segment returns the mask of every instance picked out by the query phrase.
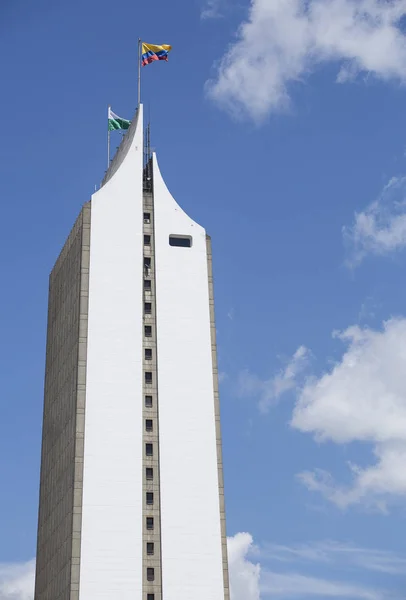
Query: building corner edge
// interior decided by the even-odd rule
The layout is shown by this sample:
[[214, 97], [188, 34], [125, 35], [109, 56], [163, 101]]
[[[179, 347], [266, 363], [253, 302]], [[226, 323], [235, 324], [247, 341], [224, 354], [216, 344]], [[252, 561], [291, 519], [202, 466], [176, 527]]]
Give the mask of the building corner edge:
[[222, 551], [223, 578], [224, 586], [224, 600], [230, 600], [227, 542], [226, 525], [226, 519], [223, 470], [222, 447], [222, 441], [220, 415], [219, 384], [218, 371], [216, 333], [214, 301], [214, 291], [212, 261], [212, 252], [211, 237], [206, 233], [206, 248], [209, 297], [210, 324], [211, 342], [211, 347], [213, 374], [213, 386], [216, 435], [217, 459], [219, 494], [220, 517], [221, 529]]

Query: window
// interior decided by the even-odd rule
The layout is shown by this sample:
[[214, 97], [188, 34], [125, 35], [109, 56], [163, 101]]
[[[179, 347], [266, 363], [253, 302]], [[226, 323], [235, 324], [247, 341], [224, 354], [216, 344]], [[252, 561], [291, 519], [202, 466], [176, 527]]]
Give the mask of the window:
[[146, 419], [145, 424], [145, 428], [147, 432], [152, 432], [153, 430], [153, 420], [151, 419]]
[[192, 245], [192, 237], [190, 236], [170, 235], [169, 238], [169, 245], [171, 246], [184, 247], [189, 247], [189, 249]]
[[153, 593], [148, 593], [147, 596], [147, 600], [155, 600], [155, 594]]
[[145, 337], [152, 337], [152, 327], [153, 326], [147, 325], [144, 327], [144, 331]]
[[144, 212], [143, 217], [144, 222], [145, 224], [149, 224], [151, 219], [151, 216], [149, 212]]
[[152, 384], [152, 372], [145, 372], [145, 383], [148, 384]]
[[146, 449], [146, 456], [153, 456], [153, 444], [151, 443], [146, 443], [145, 447]]
[[153, 480], [153, 468], [151, 467], [147, 467], [146, 470], [146, 479], [149, 480]]
[[155, 580], [154, 569], [155, 568], [149, 567], [147, 569], [147, 581], [151, 581], [150, 582]]
[[145, 257], [144, 255], [144, 267], [147, 269], [151, 268], [151, 257]]
[[152, 349], [150, 348], [146, 348], [145, 351], [145, 359], [148, 360], [152, 360]]
[[153, 402], [152, 395], [146, 395], [145, 398], [145, 407], [152, 408], [153, 404]]
[[147, 530], [153, 530], [154, 528], [154, 518], [152, 517], [146, 517], [146, 526]]
[[146, 547], [147, 551], [147, 555], [154, 555], [154, 543], [152, 542], [147, 542]]
[[151, 236], [149, 235], [144, 235], [144, 245], [148, 246], [151, 245]]
[[144, 290], [149, 291], [151, 290], [151, 280], [145, 279], [144, 280]]
[[154, 496], [153, 492], [146, 492], [146, 504], [149, 505], [153, 505], [154, 503]]
[[145, 302], [144, 305], [144, 313], [147, 314], [151, 314], [152, 312], [152, 303], [150, 302]]

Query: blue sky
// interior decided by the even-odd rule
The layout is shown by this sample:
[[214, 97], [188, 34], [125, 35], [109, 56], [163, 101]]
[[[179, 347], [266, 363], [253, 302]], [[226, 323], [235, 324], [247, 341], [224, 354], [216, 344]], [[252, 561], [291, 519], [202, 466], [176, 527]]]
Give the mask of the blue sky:
[[[154, 64], [143, 70], [143, 100], [152, 125], [152, 138], [166, 182], [181, 206], [208, 230], [213, 240], [215, 285], [232, 600], [279, 600], [326, 599], [401, 600], [406, 598], [405, 500], [406, 496], [406, 287], [404, 278], [406, 237], [406, 40], [404, 34], [406, 1], [350, 0], [195, 0], [175, 3], [156, 0], [152, 8], [141, 2], [94, 0], [3, 0], [0, 7], [0, 48], [3, 89], [0, 99], [3, 121], [0, 157], [2, 220], [0, 263], [2, 274], [0, 368], [2, 384], [0, 430], [0, 600], [31, 600], [36, 530], [48, 275], [80, 208], [103, 177], [106, 161], [106, 105], [123, 117], [131, 117], [136, 105], [137, 39], [174, 45], [168, 64]], [[113, 150], [121, 138], [114, 133]]]

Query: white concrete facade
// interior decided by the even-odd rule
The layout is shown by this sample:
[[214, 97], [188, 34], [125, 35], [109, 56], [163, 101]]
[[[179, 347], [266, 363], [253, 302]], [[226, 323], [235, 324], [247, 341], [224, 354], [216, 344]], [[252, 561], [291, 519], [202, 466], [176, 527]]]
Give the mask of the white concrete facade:
[[142, 209], [143, 122], [141, 106], [136, 125], [129, 133], [128, 146], [114, 174], [92, 197], [89, 290], [89, 303], [83, 491], [80, 575], [80, 600], [137, 600], [142, 598], [142, 429]]
[[[160, 449], [162, 568], [163, 596], [165, 600], [224, 600], [224, 593], [217, 463], [210, 326], [206, 231], [186, 215], [170, 194], [161, 176], [155, 156], [153, 166], [154, 189], [157, 334]], [[173, 247], [169, 245], [169, 235], [192, 236], [192, 247]]]

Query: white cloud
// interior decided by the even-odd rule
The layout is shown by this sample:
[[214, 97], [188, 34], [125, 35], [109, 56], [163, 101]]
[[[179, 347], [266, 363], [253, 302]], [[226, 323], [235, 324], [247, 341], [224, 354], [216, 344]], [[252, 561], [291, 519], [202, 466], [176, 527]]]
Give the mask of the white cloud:
[[35, 560], [32, 560], [25, 563], [20, 563], [0, 564], [0, 600], [32, 600], [34, 595]]
[[262, 579], [261, 592], [268, 597], [274, 597], [279, 599], [286, 598], [291, 598], [295, 600], [301, 598], [320, 596], [324, 598], [342, 598], [368, 600], [382, 600], [386, 597], [382, 592], [362, 586], [335, 581], [326, 580], [295, 573], [279, 573], [267, 571]]
[[209, 19], [214, 19], [218, 18], [222, 16], [221, 11], [222, 0], [206, 0], [204, 7], [203, 7], [200, 15], [202, 20]]
[[406, 177], [400, 177], [391, 179], [384, 189], [379, 199], [370, 204], [364, 211], [355, 214], [354, 222], [351, 226], [343, 228], [344, 241], [349, 251], [349, 258], [347, 262], [348, 266], [357, 266], [367, 255], [387, 255], [406, 248]]
[[248, 533], [239, 533], [232, 537], [228, 538], [228, 552], [231, 600], [260, 600], [259, 583], [261, 570], [259, 564], [254, 564], [246, 557], [253, 548], [253, 541], [252, 536]]
[[[262, 547], [254, 546], [252, 536], [248, 533], [239, 533], [228, 539], [228, 548], [231, 600], [258, 600], [268, 598], [291, 598], [295, 600], [312, 596], [319, 596], [359, 600], [382, 600], [386, 597], [383, 592], [360, 585], [343, 581], [333, 581], [294, 572], [278, 572], [268, 566], [256, 564], [249, 559], [253, 557], [264, 562], [277, 559], [284, 554], [297, 561], [304, 552], [304, 547], [290, 547], [267, 544]], [[326, 551], [327, 545], [318, 547], [308, 544], [305, 556], [311, 556], [316, 562], [320, 562], [320, 558]]]
[[379, 303], [375, 300], [373, 296], [368, 296], [362, 304], [360, 310], [358, 314], [358, 322], [360, 323], [363, 321], [369, 321], [375, 318], [377, 309], [380, 307]]
[[273, 403], [277, 402], [282, 395], [296, 388], [298, 379], [308, 365], [310, 358], [310, 352], [305, 346], [300, 346], [289, 360], [284, 368], [273, 377], [265, 381], [248, 371], [243, 371], [240, 375], [238, 384], [239, 386], [239, 392], [241, 396], [259, 396], [259, 407], [262, 412], [266, 412]]
[[228, 311], [227, 316], [230, 320], [234, 320], [235, 312], [234, 308], [233, 307]]
[[[258, 600], [268, 598], [297, 600], [304, 598], [319, 596], [326, 598], [344, 598], [355, 600], [382, 600], [387, 597], [383, 591], [374, 590], [360, 584], [343, 581], [334, 581], [295, 572], [287, 572], [283, 573], [276, 571], [271, 567], [252, 563], [251, 558], [260, 559], [263, 563], [278, 560], [281, 555], [297, 562], [303, 555], [317, 563], [326, 561], [321, 559], [328, 553], [351, 551], [352, 547], [331, 543], [309, 544], [305, 546], [290, 547], [267, 544], [262, 547], [254, 546], [252, 536], [248, 533], [239, 533], [233, 537], [228, 539], [228, 553], [230, 573], [231, 593], [231, 600]], [[379, 556], [381, 561], [390, 556], [393, 564], [397, 557], [388, 553], [371, 551], [372, 555]], [[368, 554], [368, 550], [358, 549], [358, 554], [362, 556]], [[399, 567], [401, 562], [394, 563]]]
[[362, 502], [385, 510], [389, 500], [406, 496], [406, 399], [406, 318], [387, 320], [380, 331], [354, 326], [334, 335], [347, 345], [341, 358], [330, 371], [320, 377], [308, 380], [299, 392], [291, 423], [298, 430], [313, 434], [318, 441], [330, 440], [341, 445], [355, 441], [372, 443], [376, 460], [375, 464], [365, 468], [350, 464], [352, 483], [348, 486], [337, 485], [329, 473], [319, 470], [304, 472], [299, 477], [309, 489], [320, 492], [331, 501], [342, 508]]
[[219, 383], [221, 383], [228, 379], [228, 374], [226, 372], [222, 371], [221, 370], [218, 374], [218, 379]]
[[251, 0], [248, 19], [239, 27], [236, 41], [230, 47], [218, 64], [216, 78], [207, 83], [207, 90], [210, 97], [226, 110], [239, 117], [248, 117], [258, 122], [263, 121], [271, 112], [285, 110], [290, 106], [290, 84], [301, 81], [321, 64], [334, 61], [339, 62], [338, 83], [354, 78], [359, 72], [369, 72], [384, 80], [395, 78], [404, 82], [406, 70], [406, 43], [399, 26], [399, 21], [406, 13], [406, 0], [385, 1], [377, 0], [282, 0]]
[[344, 569], [350, 569], [357, 568], [369, 571], [394, 575], [404, 575], [406, 571], [406, 558], [389, 551], [360, 547], [353, 544], [331, 541], [320, 541], [310, 543], [287, 546], [278, 544], [267, 544], [261, 550], [261, 554], [274, 561], [285, 563], [289, 562], [304, 563], [319, 563]]

